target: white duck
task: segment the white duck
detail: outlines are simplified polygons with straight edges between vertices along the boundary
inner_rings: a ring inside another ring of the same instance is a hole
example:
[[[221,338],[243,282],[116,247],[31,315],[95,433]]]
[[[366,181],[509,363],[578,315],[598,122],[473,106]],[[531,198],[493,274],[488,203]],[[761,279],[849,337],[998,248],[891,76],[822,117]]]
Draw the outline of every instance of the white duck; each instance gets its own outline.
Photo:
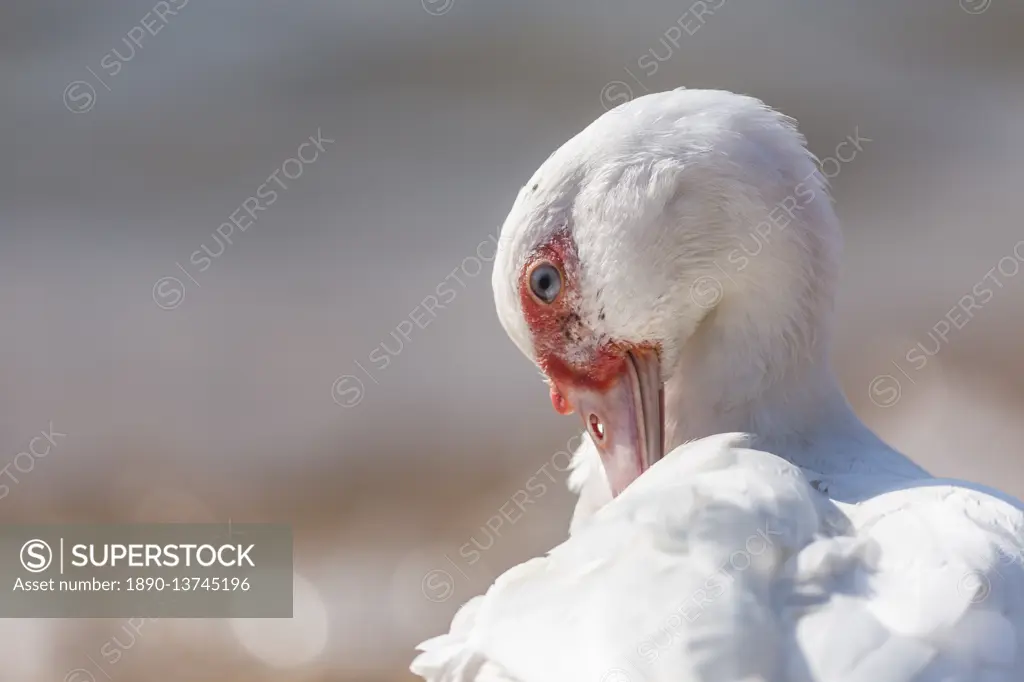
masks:
[[[1019,682],[1024,679],[1024,518],[1017,502],[977,485],[936,479],[879,440],[852,413],[827,362],[841,235],[824,182],[792,121],[754,99],[720,91],[680,90],[641,97],[604,115],[553,154],[522,189],[504,225],[493,280],[498,314],[511,339],[549,376],[555,409],[580,412],[591,438],[577,453],[573,483],[582,491],[571,538],[548,554],[511,569],[458,613],[449,633],[423,643],[411,669],[429,680],[494,680],[524,682],[736,682],[740,680],[842,682]],[[777,207],[789,207],[785,225]]]

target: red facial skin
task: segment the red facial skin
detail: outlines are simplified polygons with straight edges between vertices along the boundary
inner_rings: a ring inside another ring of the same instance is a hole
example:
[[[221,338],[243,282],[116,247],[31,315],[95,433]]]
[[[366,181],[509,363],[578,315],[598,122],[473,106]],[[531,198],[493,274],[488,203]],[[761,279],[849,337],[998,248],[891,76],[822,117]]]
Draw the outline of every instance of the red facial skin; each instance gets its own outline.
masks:
[[[574,408],[564,396],[560,386],[573,386],[601,391],[611,385],[624,370],[626,348],[615,342],[608,342],[596,347],[581,364],[570,364],[564,359],[571,355],[568,351],[571,346],[577,349],[593,335],[583,324],[574,304],[580,299],[577,284],[579,267],[576,247],[568,231],[563,229],[533,252],[521,272],[519,279],[519,291],[523,313],[532,334],[537,361],[551,382],[551,398],[554,409],[561,414],[571,414]],[[550,305],[538,300],[529,289],[530,272],[537,263],[548,261],[560,270],[562,282],[558,297]]]
[[[567,399],[563,395],[553,382],[550,386],[550,396],[553,407],[556,412],[562,415],[568,415],[573,413],[574,409]]]

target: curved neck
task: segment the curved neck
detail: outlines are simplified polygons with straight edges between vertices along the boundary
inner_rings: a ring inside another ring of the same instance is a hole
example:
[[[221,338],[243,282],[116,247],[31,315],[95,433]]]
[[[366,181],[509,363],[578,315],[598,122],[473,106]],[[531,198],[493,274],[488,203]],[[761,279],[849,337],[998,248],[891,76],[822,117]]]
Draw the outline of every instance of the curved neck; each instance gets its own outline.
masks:
[[[754,435],[754,446],[782,457],[800,467],[815,479],[835,488],[845,476],[872,478],[875,491],[888,480],[927,477],[926,472],[882,441],[858,419],[843,394],[829,364],[830,302],[810,315],[793,315],[794,311],[768,311],[764,300],[743,304],[743,297],[725,298],[685,343],[665,387],[666,451],[688,441],[722,432],[744,432]],[[758,320],[780,320],[817,320],[817,327],[809,329],[759,327]]]

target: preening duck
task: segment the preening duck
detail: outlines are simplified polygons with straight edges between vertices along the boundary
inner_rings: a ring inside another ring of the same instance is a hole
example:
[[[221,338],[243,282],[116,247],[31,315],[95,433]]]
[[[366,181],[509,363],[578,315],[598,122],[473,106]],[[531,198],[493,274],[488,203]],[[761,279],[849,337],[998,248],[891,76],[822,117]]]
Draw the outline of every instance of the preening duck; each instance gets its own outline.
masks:
[[[429,680],[503,680],[521,682],[736,682],[741,680],[828,682],[1018,682],[1024,679],[1024,521],[1020,503],[983,486],[935,478],[874,435],[852,412],[830,367],[829,356],[841,234],[824,179],[792,120],[750,97],[719,91],[678,90],[641,97],[606,113],[555,152],[521,190],[503,227],[492,280],[499,319],[512,340],[548,377],[551,401],[559,413],[579,413],[588,437],[576,453],[571,484],[581,495],[568,540],[547,555],[513,568],[458,613],[449,633],[425,642],[411,669]]]

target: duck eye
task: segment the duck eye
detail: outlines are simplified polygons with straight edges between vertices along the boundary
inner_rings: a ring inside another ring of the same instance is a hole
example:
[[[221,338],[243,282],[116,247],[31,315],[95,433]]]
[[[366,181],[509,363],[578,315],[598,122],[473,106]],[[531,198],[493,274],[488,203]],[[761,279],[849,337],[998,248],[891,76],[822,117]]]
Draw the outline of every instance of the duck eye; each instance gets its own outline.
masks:
[[[531,271],[530,278],[530,287],[533,294],[543,303],[550,304],[556,300],[561,290],[562,284],[560,271],[552,264],[548,262],[542,262]]]

